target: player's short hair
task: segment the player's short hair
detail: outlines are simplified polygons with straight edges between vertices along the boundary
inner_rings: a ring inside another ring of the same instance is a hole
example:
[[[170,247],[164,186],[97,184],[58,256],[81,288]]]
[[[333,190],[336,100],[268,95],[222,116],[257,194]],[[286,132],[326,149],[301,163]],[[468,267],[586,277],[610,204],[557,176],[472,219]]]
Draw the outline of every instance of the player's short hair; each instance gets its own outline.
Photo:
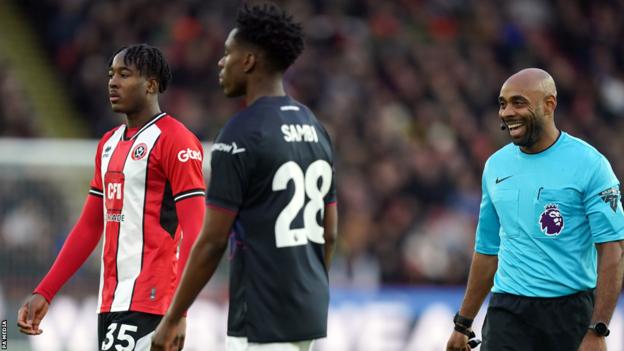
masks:
[[[114,57],[121,52],[125,50],[124,61],[124,65],[134,65],[143,77],[154,78],[158,81],[159,93],[164,92],[167,88],[172,77],[171,71],[169,66],[161,51],[157,48],[144,43],[142,44],[136,44],[124,47],[121,48],[114,53],[109,60],[109,66],[111,66]]]
[[[256,5],[245,4],[239,8],[236,21],[237,23],[237,30],[236,37],[246,42],[258,47],[265,52],[269,60],[269,64],[275,69],[282,72],[291,66],[304,49],[303,31],[300,23],[295,23],[292,17],[273,3],[255,4]]]

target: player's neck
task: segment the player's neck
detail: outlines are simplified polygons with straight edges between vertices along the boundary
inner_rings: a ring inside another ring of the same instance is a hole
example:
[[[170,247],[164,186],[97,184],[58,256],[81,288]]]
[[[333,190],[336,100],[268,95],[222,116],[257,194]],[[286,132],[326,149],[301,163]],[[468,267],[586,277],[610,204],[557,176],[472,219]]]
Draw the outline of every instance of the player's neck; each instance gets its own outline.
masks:
[[[139,128],[145,124],[157,114],[161,113],[161,110],[158,104],[154,104],[136,113],[132,113],[126,114],[126,123],[129,128]]]
[[[278,77],[274,76],[262,76],[248,82],[248,86],[246,92],[245,100],[248,107],[261,97],[270,96],[282,96],[286,95],[283,85],[281,76]]]

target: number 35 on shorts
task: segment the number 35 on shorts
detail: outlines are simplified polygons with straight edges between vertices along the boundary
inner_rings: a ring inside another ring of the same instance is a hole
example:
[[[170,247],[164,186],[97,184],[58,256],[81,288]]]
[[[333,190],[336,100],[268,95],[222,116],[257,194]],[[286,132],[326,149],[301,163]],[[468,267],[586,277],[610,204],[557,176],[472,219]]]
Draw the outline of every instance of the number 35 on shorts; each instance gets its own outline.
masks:
[[[323,237],[324,229],[317,221],[317,213],[321,212],[321,219],[324,218],[324,211],[325,207],[324,198],[330,190],[332,178],[332,168],[326,160],[318,160],[309,165],[305,173],[297,163],[290,161],[281,165],[275,174],[272,185],[272,191],[282,191],[287,189],[288,184],[291,180],[294,185],[294,194],[288,203],[278,216],[275,225],[276,245],[278,248],[305,245],[309,241],[321,244],[325,242]],[[304,228],[291,228],[291,223],[303,207]],[[309,200],[306,204],[306,195]]]
[[[106,335],[104,340],[101,346],[101,351],[115,350],[116,351],[133,351],[136,343],[135,339],[130,333],[137,333],[138,327],[134,325],[125,324],[111,323],[108,327]],[[118,324],[120,328],[116,334]]]

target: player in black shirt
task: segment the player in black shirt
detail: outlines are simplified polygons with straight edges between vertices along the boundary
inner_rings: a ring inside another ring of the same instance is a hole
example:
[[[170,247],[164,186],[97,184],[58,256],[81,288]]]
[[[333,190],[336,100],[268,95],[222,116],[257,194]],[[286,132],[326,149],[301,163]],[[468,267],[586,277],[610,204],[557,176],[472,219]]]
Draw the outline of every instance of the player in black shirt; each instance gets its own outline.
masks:
[[[246,6],[239,10],[236,28],[231,31],[225,43],[225,52],[220,64],[219,82],[228,97],[244,96],[248,107],[231,118],[219,134],[212,149],[211,178],[208,194],[208,208],[203,230],[194,247],[174,300],[153,337],[152,350],[175,350],[174,337],[177,323],[214,272],[226,248],[229,236],[231,261],[230,296],[227,350],[263,350],[264,346],[292,350],[310,350],[312,340],[326,336],[329,295],[327,271],[331,261],[337,229],[337,216],[332,147],[328,134],[309,109],[285,94],[282,81],[284,72],[295,60],[303,49],[302,29],[292,18],[274,5]]]

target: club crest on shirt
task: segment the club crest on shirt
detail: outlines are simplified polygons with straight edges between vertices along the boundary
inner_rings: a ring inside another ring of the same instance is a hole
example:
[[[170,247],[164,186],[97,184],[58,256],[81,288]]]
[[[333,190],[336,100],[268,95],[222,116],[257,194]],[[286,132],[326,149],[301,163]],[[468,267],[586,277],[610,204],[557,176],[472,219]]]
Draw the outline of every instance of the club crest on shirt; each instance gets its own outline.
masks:
[[[620,196],[620,191],[617,187],[613,187],[603,191],[599,194],[601,198],[605,203],[609,205],[611,209],[615,212],[617,211],[618,203]]]
[[[139,160],[143,158],[147,153],[147,145],[144,143],[140,143],[133,148],[131,152],[131,156],[133,160]]]
[[[556,236],[560,234],[564,228],[564,219],[557,204],[551,203],[544,206],[545,210],[541,213],[539,221],[540,227],[542,232],[548,236]]]

